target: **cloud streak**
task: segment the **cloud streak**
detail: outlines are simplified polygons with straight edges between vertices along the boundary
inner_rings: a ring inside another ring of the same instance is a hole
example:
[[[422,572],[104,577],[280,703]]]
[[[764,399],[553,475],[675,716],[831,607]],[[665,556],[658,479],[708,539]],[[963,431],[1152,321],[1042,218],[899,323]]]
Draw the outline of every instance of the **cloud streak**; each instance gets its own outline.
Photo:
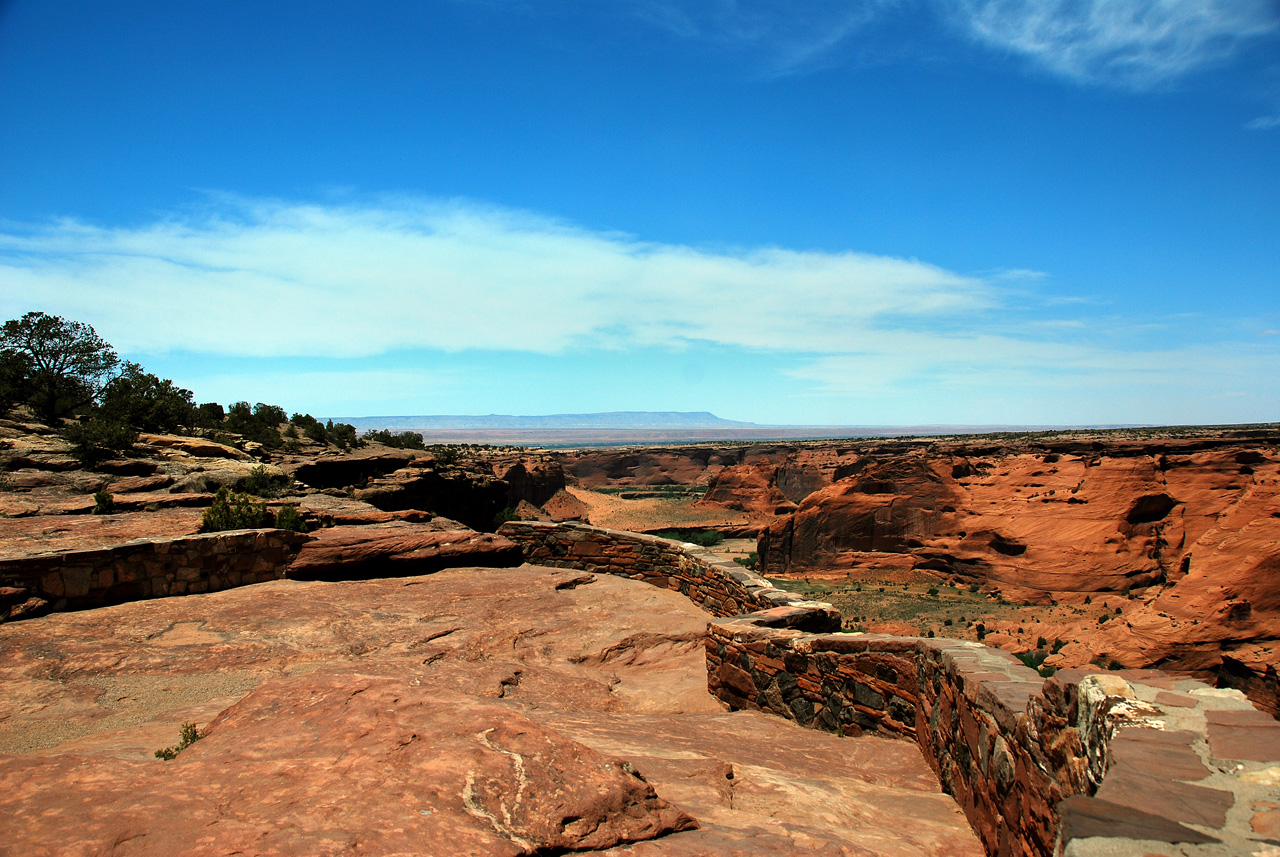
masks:
[[[1093,319],[1091,303],[1039,292],[1052,278],[1018,268],[972,276],[913,259],[768,247],[713,249],[646,242],[629,235],[594,231],[533,214],[466,202],[399,198],[343,205],[228,199],[204,211],[128,228],[105,228],[72,220],[0,229],[0,310],[7,318],[35,308],[89,322],[122,352],[149,364],[148,355],[199,353],[207,388],[222,396],[254,376],[253,390],[281,389],[311,400],[344,383],[357,389],[340,397],[352,409],[378,411],[388,389],[415,401],[455,394],[480,382],[494,403],[528,395],[529,373],[506,393],[491,369],[534,354],[557,384],[611,353],[640,373],[630,382],[647,385],[649,398],[664,382],[642,364],[661,353],[765,355],[752,376],[732,379],[737,384],[781,384],[792,399],[879,403],[882,422],[972,421],[1047,422],[1167,421],[1255,419],[1280,405],[1267,380],[1280,373],[1275,337],[1250,335],[1198,346],[1167,346],[1204,320],[1167,318],[1156,336],[1123,318]],[[430,354],[431,382],[398,368],[396,355]],[[1231,393],[1234,411],[1216,409]],[[283,375],[271,365],[293,357]]]
[[[557,354],[571,347],[620,348],[653,345],[675,347],[687,341],[817,352],[844,351],[851,332],[892,321],[897,324],[978,313],[997,300],[990,284],[919,261],[854,253],[807,252],[767,247],[726,252],[643,242],[624,235],[593,232],[525,213],[463,203],[400,200],[365,206],[329,206],[243,200],[216,212],[130,228],[101,228],[70,220],[0,234],[0,273],[11,286],[5,308],[10,314],[30,309],[16,300],[93,320],[122,350],[141,353],[179,349],[231,355],[370,355],[397,349],[488,349]]]
[[[1280,14],[1273,0],[861,0],[791,0],[634,0],[625,7],[642,19],[678,37],[752,51],[762,55],[771,75],[799,74],[844,60],[861,32],[878,22],[905,15],[924,17],[940,18],[969,40],[1024,59],[1058,77],[1078,83],[1112,85],[1138,90],[1154,88],[1233,57],[1245,44],[1280,31]]]
[[[978,42],[1027,58],[1058,76],[1079,82],[1115,84],[1136,89],[1148,89],[1229,58],[1248,41],[1275,33],[1280,26],[1276,5],[1268,0],[955,0],[953,13],[959,26]]]

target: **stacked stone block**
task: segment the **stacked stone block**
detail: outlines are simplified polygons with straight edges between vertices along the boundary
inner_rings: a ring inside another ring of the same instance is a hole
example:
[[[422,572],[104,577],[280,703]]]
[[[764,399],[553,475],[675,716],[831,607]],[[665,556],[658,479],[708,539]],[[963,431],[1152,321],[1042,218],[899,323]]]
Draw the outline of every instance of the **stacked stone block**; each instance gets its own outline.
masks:
[[[503,524],[497,533],[519,544],[527,563],[610,574],[640,580],[663,589],[678,591],[716,617],[725,617],[781,607],[803,608],[774,615],[774,622],[798,621],[807,630],[831,630],[839,627],[839,612],[825,603],[807,601],[796,594],[780,590],[758,575],[694,545],[641,534],[573,524],[516,521]]]
[[[106,548],[67,551],[0,560],[0,588],[11,608],[7,613],[14,618],[47,610],[82,609],[148,598],[216,591],[284,577],[287,568],[309,536],[283,530],[261,529],[223,532],[164,539],[142,539]],[[2,621],[7,611],[0,611]]]
[[[708,684],[711,692],[732,708],[768,711],[806,726],[848,735],[871,733],[914,738],[947,792],[953,795],[989,853],[1001,857],[1187,855],[1252,855],[1280,857],[1280,723],[1253,708],[1240,692],[1148,670],[1096,674],[1080,670],[1061,671],[1047,681],[1006,652],[965,641],[862,634],[812,634],[776,625],[759,613],[710,623],[707,645]]]

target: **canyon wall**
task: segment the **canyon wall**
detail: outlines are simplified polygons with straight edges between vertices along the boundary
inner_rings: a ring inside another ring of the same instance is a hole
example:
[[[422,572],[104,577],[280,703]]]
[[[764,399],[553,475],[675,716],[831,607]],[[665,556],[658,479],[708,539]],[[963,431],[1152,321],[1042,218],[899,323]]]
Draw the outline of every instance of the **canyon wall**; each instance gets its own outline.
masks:
[[[1011,857],[1108,853],[1126,857],[1150,854],[1150,840],[1212,849],[1201,853],[1250,853],[1280,831],[1269,797],[1280,780],[1280,723],[1253,708],[1242,694],[1152,670],[1114,672],[1061,671],[1047,681],[1005,652],[965,641],[814,632],[815,627],[838,627],[839,615],[830,605],[802,601],[692,545],[584,526],[521,522],[504,525],[500,533],[521,545],[529,562],[625,576],[683,593],[721,619],[710,623],[707,644],[708,689],[731,708],[767,711],[807,727],[842,735],[881,734],[917,741],[944,790],[953,795],[990,854]],[[768,609],[733,617],[733,609],[749,609],[753,601]]]

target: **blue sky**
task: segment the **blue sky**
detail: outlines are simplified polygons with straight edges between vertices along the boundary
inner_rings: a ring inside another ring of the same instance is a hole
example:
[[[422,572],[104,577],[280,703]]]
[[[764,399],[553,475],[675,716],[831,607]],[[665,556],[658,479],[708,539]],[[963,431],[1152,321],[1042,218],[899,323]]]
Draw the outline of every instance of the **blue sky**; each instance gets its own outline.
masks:
[[[1280,420],[1280,6],[1275,0],[432,0],[420,2],[0,2],[0,314],[9,319],[33,308],[88,322],[130,359],[193,390],[198,401],[264,401],[323,415],[709,410],[727,418],[784,425],[1219,423]]]

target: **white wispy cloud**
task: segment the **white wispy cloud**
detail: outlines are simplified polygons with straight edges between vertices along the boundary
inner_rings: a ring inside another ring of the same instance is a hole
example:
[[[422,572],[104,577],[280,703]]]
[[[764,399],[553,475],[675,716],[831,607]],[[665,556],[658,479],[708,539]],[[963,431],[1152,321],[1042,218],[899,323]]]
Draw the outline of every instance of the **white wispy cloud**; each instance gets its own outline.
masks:
[[[725,250],[646,242],[624,234],[594,231],[537,215],[473,203],[400,198],[350,205],[226,199],[204,210],[132,227],[105,228],[70,219],[36,225],[0,225],[0,319],[39,309],[90,323],[122,352],[136,359],[185,352],[201,354],[200,397],[336,403],[350,413],[380,411],[390,389],[416,402],[459,396],[478,382],[498,396],[502,380],[483,370],[493,354],[551,355],[546,371],[572,377],[582,361],[611,351],[628,359],[664,350],[728,349],[770,357],[796,397],[869,404],[844,421],[930,422],[948,414],[948,421],[1062,422],[1113,421],[1208,421],[1254,420],[1280,407],[1271,379],[1280,374],[1280,355],[1270,331],[1191,346],[1167,346],[1203,321],[1166,316],[1156,337],[1126,316],[1100,318],[1035,290],[1041,277],[1014,267],[975,277],[913,259],[764,247]],[[406,369],[395,355],[433,354],[426,374]],[[271,360],[300,357],[278,371]]]
[[[1075,82],[1118,85],[1135,89],[1152,88],[1232,57],[1246,42],[1280,31],[1280,10],[1274,0],[861,0],[632,0],[623,7],[678,37],[750,49],[762,54],[772,73],[781,75],[802,72],[848,58],[850,45],[872,24],[896,14],[945,20],[968,39],[1024,58],[1055,75]],[[859,55],[900,53],[902,44],[867,46]]]
[[[1272,0],[952,0],[953,15],[964,31],[979,42],[1025,57],[1058,76],[1082,82],[1118,84],[1138,89],[1153,87],[1230,57],[1245,42],[1280,30],[1280,13]]]
[[[820,253],[765,247],[730,252],[644,242],[625,235],[595,232],[525,213],[465,203],[400,199],[358,207],[244,200],[200,216],[178,217],[134,228],[104,228],[70,220],[0,233],[0,275],[7,285],[0,306],[11,315],[36,307],[90,320],[121,350],[141,353],[179,349],[230,355],[370,355],[397,349],[491,349],[554,354],[572,346],[619,348],[691,341],[816,352],[845,351],[851,334],[893,318],[895,324],[977,313],[998,301],[991,284],[916,260],[851,253]]]
[[[836,49],[888,10],[902,4],[902,0],[632,0],[627,5],[638,17],[681,38],[700,39],[729,47],[750,49],[763,54],[769,74],[784,75],[806,71],[833,61]]]
[[[1268,130],[1280,128],[1280,116],[1263,116],[1254,119],[1244,125],[1247,130]]]

